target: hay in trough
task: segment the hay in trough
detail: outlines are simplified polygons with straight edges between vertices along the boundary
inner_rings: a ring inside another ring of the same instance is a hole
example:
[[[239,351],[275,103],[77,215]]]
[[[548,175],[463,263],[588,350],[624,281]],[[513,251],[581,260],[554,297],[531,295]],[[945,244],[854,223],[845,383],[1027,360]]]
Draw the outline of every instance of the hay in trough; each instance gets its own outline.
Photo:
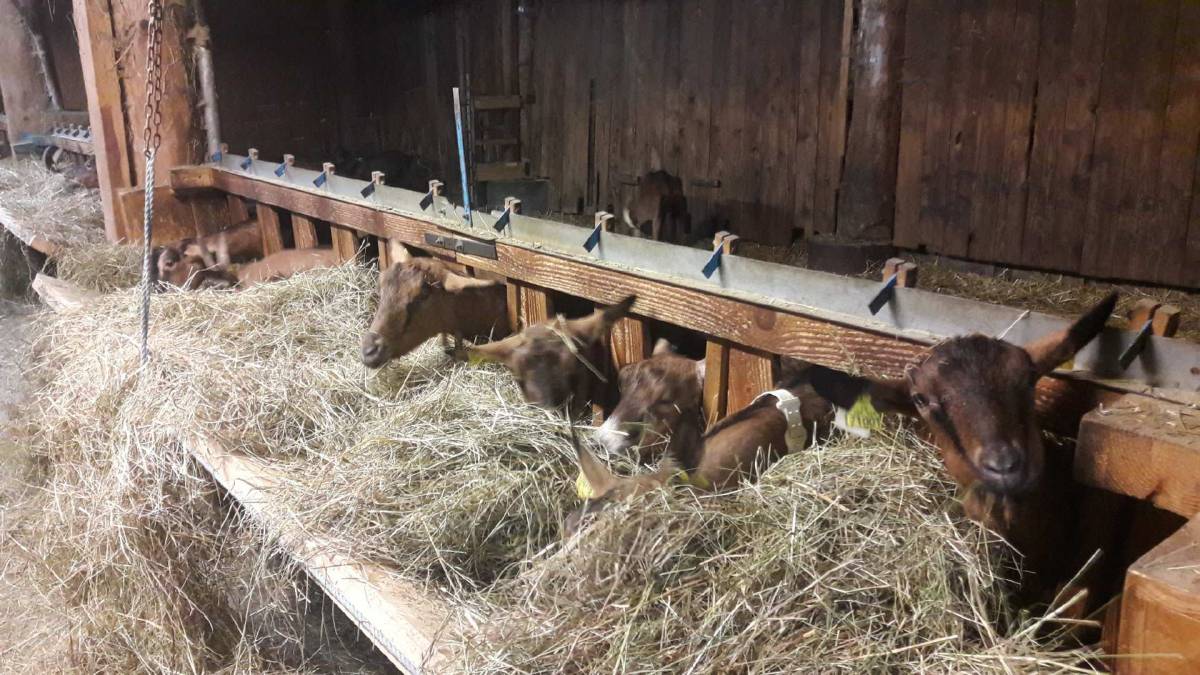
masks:
[[[32,437],[50,460],[53,501],[43,550],[61,588],[75,600],[68,622],[90,668],[107,671],[254,668],[283,663],[277,642],[297,643],[291,582],[257,563],[246,573],[247,542],[232,533],[178,440],[196,434],[213,435],[226,446],[267,458],[288,478],[271,496],[294,523],[348,555],[380,562],[440,595],[457,611],[459,630],[451,631],[458,669],[548,671],[636,670],[879,670],[913,668],[962,671],[1063,669],[1080,664],[1081,652],[1054,652],[1005,606],[998,574],[1011,557],[958,514],[933,452],[907,435],[883,436],[871,443],[840,441],[788,459],[733,496],[698,496],[686,491],[656,493],[615,510],[570,543],[559,540],[564,511],[573,507],[574,454],[561,420],[522,402],[511,377],[500,367],[452,363],[434,341],[380,371],[369,371],[358,362],[358,337],[372,310],[375,274],[357,266],[345,266],[239,292],[164,293],[154,299],[151,367],[137,373],[137,303],[134,291],[119,292],[50,323],[41,350],[42,390]],[[250,588],[273,599],[262,612],[249,612],[231,589]],[[270,620],[268,629],[246,620],[250,614]]]
[[[103,293],[135,287],[140,282],[142,270],[142,253],[141,247],[123,244],[98,243],[66,246],[55,257],[58,277],[87,289]]]
[[[8,216],[0,216],[0,223],[28,244],[36,236],[60,245],[79,244],[97,244],[105,241],[104,221],[99,190],[80,187],[62,175],[51,172],[35,159],[20,159],[0,162],[0,211],[6,212]]]

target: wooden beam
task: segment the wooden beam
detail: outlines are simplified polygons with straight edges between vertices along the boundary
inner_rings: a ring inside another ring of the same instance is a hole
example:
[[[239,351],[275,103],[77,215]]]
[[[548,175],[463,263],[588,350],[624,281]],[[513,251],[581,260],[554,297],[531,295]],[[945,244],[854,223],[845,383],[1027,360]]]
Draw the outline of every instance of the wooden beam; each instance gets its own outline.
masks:
[[[185,238],[197,236],[196,213],[188,202],[178,199],[170,188],[159,186],[154,190],[154,207],[152,243],[156,245],[173,243]],[[119,222],[123,223],[126,229],[124,240],[139,243],[142,239],[145,190],[141,188],[123,188],[116,193],[116,214]]]
[[[1116,672],[1125,675],[1180,675],[1200,672],[1200,518],[1195,518],[1145,555],[1129,568],[1121,602],[1118,653],[1126,656],[1113,660]]]
[[[228,195],[227,198],[230,215],[233,223],[240,223],[250,219],[249,210],[245,199],[236,195]],[[172,181],[172,188],[174,189],[174,184]]]
[[[749,405],[760,394],[772,388],[776,378],[776,359],[771,355],[734,346],[728,351],[728,376],[726,407],[727,414],[731,414]]]
[[[85,87],[107,239],[114,243],[125,238],[123,229],[117,218],[118,192],[133,186],[128,144],[114,44],[111,8],[108,0],[73,0],[74,16]]]
[[[284,245],[282,235],[282,227],[279,209],[261,204],[256,211],[263,243],[263,255],[268,255],[284,250]]]
[[[35,277],[32,283],[32,288],[46,304],[56,313],[62,313],[80,308],[91,304],[101,297],[100,293],[87,290],[73,284],[39,273]]]
[[[877,332],[867,326],[841,322],[800,308],[782,308],[732,297],[717,289],[664,279],[634,270],[609,266],[595,260],[527,246],[503,238],[496,242],[497,259],[458,254],[459,262],[526,284],[551,289],[603,304],[613,304],[632,292],[639,296],[639,315],[677,325],[763,352],[785,356],[835,368],[852,368],[876,376],[901,377],[908,362],[928,350],[928,340]],[[297,186],[286,186],[212,168],[216,188],[319,219],[349,225],[362,232],[395,239],[418,248],[426,247],[424,236],[428,231],[462,236],[442,228],[437,223],[352,201],[339,199]],[[1118,382],[1098,382],[1058,372],[1039,381],[1037,392],[1038,410],[1046,429],[1074,436],[1081,416],[1101,403],[1112,403],[1126,393],[1141,392],[1141,388]],[[1182,396],[1179,392],[1154,390],[1146,396]]]
[[[318,244],[318,239],[315,224],[312,219],[302,215],[293,213],[292,216],[292,223],[294,239],[294,244],[297,249],[317,248]]]
[[[1159,507],[1187,517],[1200,514],[1200,409],[1130,395],[1102,409],[1089,412],[1082,418],[1076,446],[1075,476],[1080,482],[1152,502]]]
[[[543,289],[522,284],[520,288],[520,312],[521,326],[526,327],[548,320],[553,314],[553,303],[549,292]]]
[[[517,282],[510,280],[506,286],[506,307],[510,332],[515,333],[521,330],[521,314],[520,287]]]
[[[332,229],[332,236],[333,248],[337,254],[340,260],[344,262],[352,260],[357,257],[359,246],[359,240],[356,231],[351,228],[338,225],[331,225]]]

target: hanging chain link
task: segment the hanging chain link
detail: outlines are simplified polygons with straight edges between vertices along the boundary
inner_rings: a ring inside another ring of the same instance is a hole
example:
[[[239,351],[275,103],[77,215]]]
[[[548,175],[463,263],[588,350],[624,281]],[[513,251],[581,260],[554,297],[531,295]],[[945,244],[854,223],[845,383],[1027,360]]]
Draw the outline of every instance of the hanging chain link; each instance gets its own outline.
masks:
[[[152,223],[154,208],[155,161],[157,151],[161,143],[160,127],[162,119],[161,105],[163,92],[162,79],[162,0],[147,0],[148,25],[145,82],[146,89],[145,110],[145,123],[143,134],[145,165],[145,180],[144,205],[141,335],[141,362],[144,366],[149,360],[149,332],[151,293]]]

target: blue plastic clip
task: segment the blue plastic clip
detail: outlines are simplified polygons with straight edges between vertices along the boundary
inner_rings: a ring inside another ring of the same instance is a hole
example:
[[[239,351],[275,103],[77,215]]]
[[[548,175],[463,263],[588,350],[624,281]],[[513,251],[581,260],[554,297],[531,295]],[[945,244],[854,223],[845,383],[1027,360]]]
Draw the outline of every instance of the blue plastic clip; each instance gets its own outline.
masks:
[[[376,188],[376,184],[374,182],[370,182],[359,192],[363,198],[367,198],[371,196],[375,192]]]
[[[1153,319],[1147,319],[1139,330],[1134,340],[1119,356],[1118,361],[1122,371],[1126,370],[1141,353],[1144,349],[1152,332]]]
[[[521,200],[510,196],[505,198],[504,203],[504,209],[493,226],[495,231],[500,232],[510,225],[512,213],[520,213]]]
[[[313,184],[317,187],[321,187],[325,185],[328,177],[326,173],[322,172],[314,179]]]
[[[435,196],[441,195],[442,182],[437,180],[429,180],[429,190],[422,199],[420,203],[420,208],[423,210],[427,210],[433,203]]]
[[[248,170],[253,165],[253,161],[250,157],[246,157],[240,164],[241,170]]]
[[[276,168],[273,173],[278,177],[283,177],[287,170],[287,165],[284,163],[280,163]]]
[[[703,268],[702,272],[706,278],[710,278],[720,267],[723,254],[727,252],[731,252],[734,241],[738,239],[737,235],[734,235],[724,231],[720,231],[714,237],[714,251]]]
[[[240,166],[243,171],[252,171],[253,166],[259,155],[258,150],[254,148],[249,148],[247,157],[241,162]]]
[[[219,150],[211,155],[211,161],[214,163],[220,163],[223,157],[223,153]]]
[[[875,315],[884,305],[888,303],[894,294],[894,290],[900,273],[896,272],[891,275],[885,282],[883,286],[871,300],[868,306],[871,314]]]
[[[613,215],[604,211],[600,211],[595,214],[595,225],[587,240],[584,242],[583,247],[589,252],[593,251],[599,244],[601,240],[601,232],[607,230],[608,226],[608,221],[614,217]]]
[[[702,272],[706,278],[710,278],[720,266],[721,258],[723,254],[722,248],[718,247],[713,252],[709,259],[703,268]]]

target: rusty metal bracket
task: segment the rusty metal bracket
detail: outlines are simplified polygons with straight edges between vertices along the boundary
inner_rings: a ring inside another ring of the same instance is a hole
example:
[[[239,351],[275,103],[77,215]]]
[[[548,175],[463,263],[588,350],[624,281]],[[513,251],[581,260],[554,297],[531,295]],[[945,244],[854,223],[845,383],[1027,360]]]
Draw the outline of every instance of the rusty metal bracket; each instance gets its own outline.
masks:
[[[492,243],[427,232],[424,236],[426,244],[464,254],[496,260],[497,258],[496,246]]]

